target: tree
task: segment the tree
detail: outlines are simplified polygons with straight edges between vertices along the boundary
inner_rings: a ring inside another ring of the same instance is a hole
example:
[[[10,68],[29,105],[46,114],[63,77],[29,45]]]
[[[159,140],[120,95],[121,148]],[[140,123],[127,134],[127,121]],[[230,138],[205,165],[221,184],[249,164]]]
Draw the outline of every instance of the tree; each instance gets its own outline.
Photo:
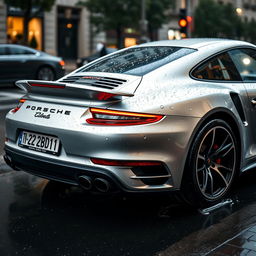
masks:
[[[243,25],[242,19],[237,15],[234,7],[230,4],[222,4],[215,2],[212,0],[200,0],[200,1],[196,9],[194,14],[195,28],[193,34],[194,36],[203,37],[216,37],[239,38],[243,35],[241,33]]]
[[[88,0],[85,2],[81,1],[77,3],[80,5],[84,5],[91,13],[91,21],[96,27],[98,31],[110,30],[114,29],[116,32],[118,43],[117,41],[118,48],[122,48],[123,44],[123,31],[126,26],[132,27],[136,27],[136,17],[139,16],[138,7],[139,1],[133,0],[114,0],[116,1],[110,0]]]
[[[96,27],[98,31],[109,30],[115,30],[117,37],[117,44],[118,48],[123,48],[123,32],[126,27],[138,29],[139,27],[141,16],[141,1],[137,0],[85,0],[87,1],[82,0],[77,3],[80,5],[86,6],[91,13],[91,21]],[[167,20],[168,14],[164,11],[169,8],[173,4],[174,0],[146,0],[146,6],[147,18],[149,22],[149,26],[150,32],[158,28]]]
[[[4,0],[6,4],[7,4],[14,7],[20,8],[23,13],[24,22],[23,23],[23,43],[27,45],[29,44],[28,39],[28,27],[29,21],[39,13],[45,11],[50,11],[55,2],[55,0]],[[36,12],[32,9],[36,7]]]
[[[175,1],[169,0],[148,0],[147,3],[147,12],[148,26],[150,38],[151,40],[155,40],[157,39],[154,35],[154,34],[157,30],[157,29],[161,28],[162,24],[167,23],[169,18],[169,16],[167,12],[166,11],[175,6]]]
[[[248,22],[247,20],[246,24],[247,22],[247,27],[246,25],[244,30],[247,32],[246,35],[247,36],[246,39],[247,40],[253,43],[255,43],[256,41],[256,32],[255,27],[256,29],[256,23],[255,19],[252,19]]]

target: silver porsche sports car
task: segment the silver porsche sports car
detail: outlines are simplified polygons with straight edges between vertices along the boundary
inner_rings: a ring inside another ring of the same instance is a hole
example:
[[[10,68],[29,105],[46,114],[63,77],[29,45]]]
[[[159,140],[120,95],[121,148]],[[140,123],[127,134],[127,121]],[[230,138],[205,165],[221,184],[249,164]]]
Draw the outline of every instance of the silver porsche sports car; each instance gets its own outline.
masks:
[[[226,196],[238,175],[256,165],[256,46],[246,42],[220,39],[188,39],[177,41],[163,41],[148,43],[121,50],[87,64],[55,82],[28,80],[17,81],[17,85],[27,92],[17,106],[7,114],[6,125],[5,160],[15,170],[22,170],[46,178],[80,186],[87,190],[94,190],[104,192],[119,190],[130,192],[178,191],[187,202],[197,206],[203,206],[218,202]]]

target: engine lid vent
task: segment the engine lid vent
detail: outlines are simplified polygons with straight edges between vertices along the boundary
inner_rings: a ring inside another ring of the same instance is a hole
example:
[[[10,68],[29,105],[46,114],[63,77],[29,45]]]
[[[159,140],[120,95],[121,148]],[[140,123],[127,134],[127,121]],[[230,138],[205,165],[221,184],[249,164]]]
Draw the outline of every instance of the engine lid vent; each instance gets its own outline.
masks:
[[[60,80],[62,82],[71,83],[75,83],[79,78],[80,80],[81,76],[70,76],[65,78]]]
[[[109,77],[91,76],[69,76],[59,81],[67,83],[83,84],[87,85],[94,86],[107,89],[113,89],[117,88],[127,82],[127,80],[125,79],[115,78]]]

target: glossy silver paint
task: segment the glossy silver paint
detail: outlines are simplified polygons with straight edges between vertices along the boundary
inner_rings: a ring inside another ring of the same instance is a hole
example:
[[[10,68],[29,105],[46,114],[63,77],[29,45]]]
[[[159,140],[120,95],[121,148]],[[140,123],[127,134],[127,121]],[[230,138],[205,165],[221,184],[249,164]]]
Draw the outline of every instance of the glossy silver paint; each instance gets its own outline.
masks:
[[[227,113],[236,123],[240,133],[241,149],[241,172],[255,166],[256,146],[256,138],[254,128],[256,124],[256,110],[251,103],[256,94],[256,84],[239,82],[198,81],[190,76],[190,72],[196,65],[209,57],[226,49],[244,46],[256,48],[251,44],[239,41],[208,39],[189,39],[179,41],[163,41],[145,44],[144,46],[174,46],[189,47],[197,50],[197,51],[159,68],[141,77],[122,74],[92,73],[82,73],[77,70],[67,76],[76,75],[87,75],[108,76],[128,79],[128,83],[115,90],[99,89],[88,86],[81,86],[70,84],[66,84],[69,94],[55,94],[50,88],[32,89],[27,86],[26,81],[20,81],[16,84],[27,91],[26,101],[18,112],[14,114],[9,112],[6,118],[6,136],[8,140],[6,148],[25,156],[41,161],[72,167],[78,167],[90,171],[97,171],[114,175],[122,185],[123,189],[130,191],[176,190],[180,188],[187,155],[194,137],[200,128],[201,123],[207,118],[216,113]],[[160,122],[145,125],[125,126],[98,126],[87,124],[85,120],[88,114],[88,110],[90,106],[135,112],[161,114],[165,116]],[[105,166],[93,164],[90,159],[92,157],[117,160],[124,160],[161,161],[167,168],[169,179],[164,185],[145,185],[140,179],[136,179],[135,175],[130,168],[126,167]],[[17,130],[27,130],[40,133],[54,135],[60,139],[62,144],[61,152],[59,156],[50,155],[21,148],[17,144]],[[33,111],[26,109],[27,105],[31,105],[49,108],[63,108],[71,112],[69,116],[55,114],[51,114],[51,119],[36,118]],[[242,121],[230,96],[232,92],[239,94],[245,112],[246,124]],[[93,96],[98,91],[104,91],[119,95],[121,98],[105,101],[95,100]],[[74,180],[73,184],[77,184]]]

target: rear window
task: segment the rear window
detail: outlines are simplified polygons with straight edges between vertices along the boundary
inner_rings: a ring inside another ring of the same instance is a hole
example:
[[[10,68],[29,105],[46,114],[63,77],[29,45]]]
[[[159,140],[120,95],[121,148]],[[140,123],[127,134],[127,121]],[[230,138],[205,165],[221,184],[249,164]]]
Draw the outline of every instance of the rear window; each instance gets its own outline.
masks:
[[[31,54],[35,54],[35,52],[31,51],[31,50],[24,47],[25,48],[21,47],[8,47],[9,49],[10,54],[13,55],[18,55]]]
[[[191,53],[197,51],[194,49],[177,47],[159,46],[153,46],[149,47],[142,47],[130,48],[121,52],[118,52],[115,54],[100,60],[88,66],[88,65],[78,72],[98,72],[119,73],[123,73],[133,75],[137,75],[141,76],[164,65],[180,58]]]

